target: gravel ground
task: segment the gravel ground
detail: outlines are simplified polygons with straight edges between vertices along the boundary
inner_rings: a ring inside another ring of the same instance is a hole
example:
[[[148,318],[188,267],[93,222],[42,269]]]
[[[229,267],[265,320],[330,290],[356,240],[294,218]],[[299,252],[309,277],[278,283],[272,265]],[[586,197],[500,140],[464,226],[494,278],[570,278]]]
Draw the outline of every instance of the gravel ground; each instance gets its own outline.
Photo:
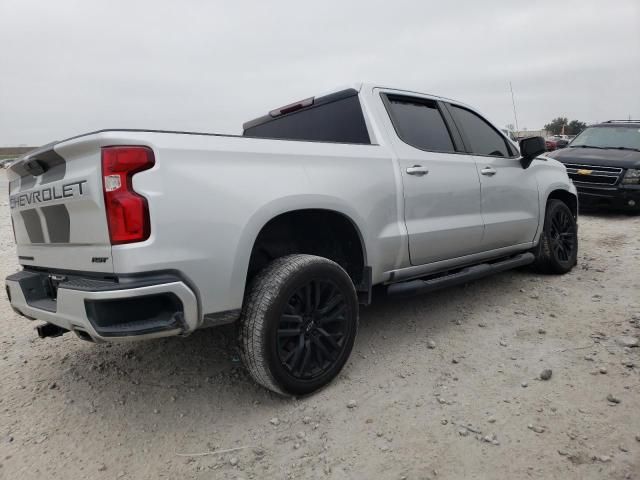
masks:
[[[0,304],[4,328],[0,334],[0,479],[272,478],[371,479],[550,478],[613,479],[640,478],[640,348],[629,347],[640,334],[640,218],[601,213],[581,216],[579,265],[565,277],[538,276],[523,270],[510,272],[431,295],[405,300],[379,299],[361,314],[361,327],[352,358],[337,381],[315,395],[301,399],[282,399],[253,384],[239,363],[231,328],[203,330],[189,337],[130,344],[94,345],[71,336],[42,340],[35,337],[34,324],[14,314],[3,297]],[[0,187],[0,273],[3,277],[17,269],[6,199],[4,175]]]

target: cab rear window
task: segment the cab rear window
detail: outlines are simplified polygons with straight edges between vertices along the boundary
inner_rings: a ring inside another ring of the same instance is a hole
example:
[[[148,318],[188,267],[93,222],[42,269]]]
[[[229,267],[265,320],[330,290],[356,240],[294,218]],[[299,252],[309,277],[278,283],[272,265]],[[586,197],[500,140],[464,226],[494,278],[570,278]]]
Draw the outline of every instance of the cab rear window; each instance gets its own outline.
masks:
[[[249,122],[245,123],[243,136],[250,137],[312,141],[363,144],[371,144],[370,139],[359,100],[357,90],[349,89],[323,97],[313,99],[313,104],[289,113],[264,116]]]

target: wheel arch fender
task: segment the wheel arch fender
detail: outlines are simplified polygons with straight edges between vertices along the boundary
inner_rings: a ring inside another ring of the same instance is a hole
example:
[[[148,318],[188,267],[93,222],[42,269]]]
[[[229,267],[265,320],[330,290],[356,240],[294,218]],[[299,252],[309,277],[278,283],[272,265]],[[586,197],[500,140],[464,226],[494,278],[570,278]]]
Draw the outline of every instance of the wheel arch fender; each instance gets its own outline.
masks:
[[[540,215],[538,227],[535,238],[534,244],[538,244],[543,228],[546,215],[546,209],[550,199],[557,199],[561,200],[567,204],[577,221],[578,213],[578,197],[576,187],[571,183],[559,182],[555,182],[548,185],[544,192],[541,192],[540,199]]]
[[[272,220],[284,214],[307,210],[321,210],[338,214],[350,222],[358,236],[363,255],[364,265],[367,265],[368,240],[366,237],[365,222],[355,210],[347,204],[334,197],[314,194],[289,196],[276,199],[263,205],[250,216],[240,235],[233,264],[231,284],[235,286],[242,286],[242,293],[239,299],[241,304],[247,278],[250,260],[254,245],[264,227]]]

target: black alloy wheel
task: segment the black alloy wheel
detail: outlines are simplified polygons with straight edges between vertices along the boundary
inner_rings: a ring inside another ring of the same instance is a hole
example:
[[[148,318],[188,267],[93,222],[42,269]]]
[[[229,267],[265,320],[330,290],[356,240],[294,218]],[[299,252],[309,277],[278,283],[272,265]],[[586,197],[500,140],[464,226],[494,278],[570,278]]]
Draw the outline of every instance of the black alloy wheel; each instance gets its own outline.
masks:
[[[333,282],[323,279],[312,279],[297,290],[288,300],[284,309],[277,332],[277,346],[278,356],[284,367],[294,378],[307,380],[316,378],[326,372],[340,356],[345,348],[350,325],[346,317],[347,305],[344,297]]]
[[[576,225],[571,212],[566,209],[556,209],[553,213],[551,220],[551,225],[549,230],[550,244],[553,253],[558,262],[565,263],[572,261],[577,244]]]
[[[358,318],[358,302],[353,280],[341,266],[327,258],[302,254],[293,254],[275,259],[252,280],[244,304],[239,323],[239,344],[243,363],[255,381],[274,392],[289,395],[305,395],[320,389],[337,376],[349,358],[357,334]]]
[[[577,264],[578,244],[578,229],[575,216],[566,203],[557,199],[550,199],[546,206],[544,226],[538,244],[533,250],[535,258],[532,268],[540,273],[563,274],[568,272]]]

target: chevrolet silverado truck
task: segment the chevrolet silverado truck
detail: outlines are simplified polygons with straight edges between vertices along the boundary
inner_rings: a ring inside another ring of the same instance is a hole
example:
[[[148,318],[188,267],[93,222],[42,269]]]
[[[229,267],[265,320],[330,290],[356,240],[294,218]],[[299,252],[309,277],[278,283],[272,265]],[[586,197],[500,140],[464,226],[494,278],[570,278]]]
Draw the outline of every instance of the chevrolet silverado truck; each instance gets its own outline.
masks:
[[[371,303],[372,287],[400,296],[426,292],[528,264],[545,273],[564,274],[576,264],[577,248],[577,192],[561,163],[542,156],[545,142],[539,136],[522,140],[519,148],[472,107],[446,98],[365,84],[358,84],[281,107],[245,124],[242,136],[184,132],[117,129],[101,130],[49,144],[25,155],[9,167],[10,206],[21,271],[6,278],[6,291],[16,313],[46,322],[36,328],[42,338],[72,332],[86,341],[107,342],[190,334],[200,328],[235,323],[243,363],[257,383],[280,394],[304,395],[323,387],[341,371],[351,352],[358,327],[359,307]]]
[[[602,123],[590,126],[578,135],[565,149],[553,152],[549,156],[563,163],[567,169],[569,176],[575,183],[582,206],[610,207],[631,212],[640,212],[640,120],[610,120]]]

